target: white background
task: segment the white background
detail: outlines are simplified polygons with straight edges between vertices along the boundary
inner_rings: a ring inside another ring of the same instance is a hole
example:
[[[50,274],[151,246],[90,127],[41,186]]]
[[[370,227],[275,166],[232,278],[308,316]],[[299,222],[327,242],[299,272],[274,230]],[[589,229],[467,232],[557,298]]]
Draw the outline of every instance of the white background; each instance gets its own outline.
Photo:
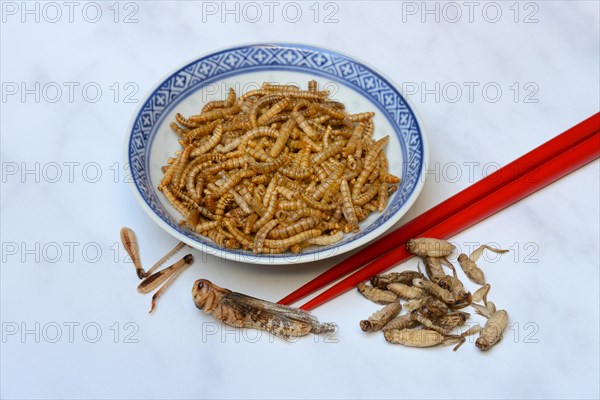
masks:
[[[305,42],[332,48],[369,62],[406,89],[426,126],[431,152],[428,179],[420,198],[403,221],[411,219],[490,172],[599,111],[599,2],[477,2],[471,15],[465,2],[454,3],[462,13],[436,2],[355,2],[297,3],[302,13],[298,21],[290,3],[279,2],[269,17],[269,5],[258,2],[262,14],[256,23],[256,8],[228,3],[234,14],[224,14],[222,2],[140,2],[126,3],[101,2],[102,15],[96,23],[93,6],[81,1],[74,7],[71,23],[68,6],[58,1],[61,17],[43,3],[26,3],[37,15],[23,13],[21,2],[2,2],[1,51],[2,264],[1,273],[1,396],[5,398],[233,398],[357,398],[504,398],[508,397],[597,398],[599,365],[599,164],[595,162],[452,239],[463,250],[472,242],[494,242],[513,251],[494,262],[480,262],[492,286],[491,299],[510,313],[510,325],[501,344],[484,354],[468,343],[456,354],[448,348],[421,350],[389,345],[380,334],[362,334],[357,322],[379,308],[352,291],[315,310],[320,320],[337,322],[341,330],[331,339],[308,337],[290,344],[248,331],[226,331],[193,305],[189,288],[201,276],[234,290],[275,301],[340,260],[276,268],[227,262],[192,251],[196,260],[159,302],[155,315],[148,315],[150,297],[137,294],[134,270],[117,245],[121,225],[131,226],[138,234],[144,265],[150,265],[176,243],[144,214],[130,191],[122,157],[127,125],[138,103],[126,102],[126,94],[139,101],[165,74],[186,61],[217,49],[248,42],[288,41]],[[501,96],[481,91],[485,85],[502,88]],[[95,103],[93,87],[101,87],[102,93]],[[62,88],[62,97],[54,103],[57,86]],[[77,83],[69,100],[68,82]],[[395,269],[415,268],[414,260]],[[439,15],[422,13],[424,7],[438,11]],[[470,99],[468,82],[477,84]],[[123,23],[127,15],[138,22]]]

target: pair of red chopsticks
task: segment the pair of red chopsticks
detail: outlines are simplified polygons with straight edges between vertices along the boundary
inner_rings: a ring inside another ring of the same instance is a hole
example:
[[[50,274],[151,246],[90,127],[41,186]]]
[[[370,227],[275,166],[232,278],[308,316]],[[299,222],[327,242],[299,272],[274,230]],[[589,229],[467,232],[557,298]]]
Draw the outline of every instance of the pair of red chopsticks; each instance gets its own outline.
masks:
[[[300,307],[305,310],[310,310],[353,288],[359,283],[404,261],[412,256],[406,249],[405,244],[408,239],[418,237],[432,237],[446,239],[479,222],[596,159],[600,156],[600,112],[589,118],[472,185],[400,227],[341,262],[284,298],[278,303],[288,305],[322,288],[366,264],[366,266],[338,283]]]

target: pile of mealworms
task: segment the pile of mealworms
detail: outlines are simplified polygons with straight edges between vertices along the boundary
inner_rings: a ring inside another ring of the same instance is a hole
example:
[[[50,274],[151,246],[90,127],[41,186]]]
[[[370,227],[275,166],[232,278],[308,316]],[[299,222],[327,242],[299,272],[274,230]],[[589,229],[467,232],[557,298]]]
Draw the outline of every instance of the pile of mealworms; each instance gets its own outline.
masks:
[[[482,286],[471,295],[458,278],[454,265],[446,258],[455,250],[455,246],[446,241],[432,238],[409,239],[407,246],[408,251],[422,258],[427,276],[423,274],[419,266],[417,271],[393,272],[374,276],[371,280],[371,285],[360,283],[357,290],[368,299],[386,306],[373,314],[366,320],[360,322],[361,329],[366,332],[382,330],[387,341],[391,343],[412,347],[430,347],[455,344],[455,351],[466,341],[466,337],[479,333],[475,344],[479,349],[486,351],[499,342],[508,321],[508,313],[504,310],[497,310],[495,304],[487,298],[491,286],[485,282],[485,275],[476,262],[486,249],[498,253],[508,252],[487,245],[483,245],[474,250],[470,256],[461,253],[457,259],[465,275],[472,281]],[[460,310],[470,306],[479,314],[488,319],[483,329],[477,323],[461,333],[461,328],[467,324],[470,314]],[[447,275],[444,270],[444,266],[452,270],[452,275]],[[408,312],[401,315],[402,308]]]
[[[388,161],[383,150],[389,139],[388,135],[378,140],[372,138],[374,131],[373,112],[349,114],[342,103],[330,99],[328,91],[318,91],[317,81],[309,81],[307,90],[301,90],[298,86],[263,84],[260,89],[249,91],[238,98],[232,88],[226,100],[208,102],[198,114],[186,118],[178,113],[171,127],[180,138],[181,149],[163,168],[164,176],[158,187],[176,210],[185,217],[181,224],[197,233],[208,237],[221,247],[249,249],[256,253],[281,253],[287,250],[298,253],[310,245],[331,245],[342,240],[344,233],[358,232],[360,222],[376,211],[381,212],[386,208],[389,194],[395,192],[400,179],[388,172]]]

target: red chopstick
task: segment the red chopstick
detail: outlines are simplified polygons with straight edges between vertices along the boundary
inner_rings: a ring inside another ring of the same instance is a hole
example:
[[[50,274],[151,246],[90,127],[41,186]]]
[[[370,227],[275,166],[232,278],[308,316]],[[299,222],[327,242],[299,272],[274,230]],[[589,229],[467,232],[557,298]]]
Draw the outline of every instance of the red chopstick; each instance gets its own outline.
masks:
[[[487,196],[436,225],[422,232],[419,236],[425,237],[448,238],[498,212],[592,161],[600,157],[600,132],[596,131],[592,136],[568,150]],[[374,275],[382,272],[413,256],[406,251],[405,243],[399,243],[395,249],[389,252],[343,280],[300,307],[305,310],[310,310],[347,291]]]
[[[280,304],[290,304],[306,296],[340,278],[393,249],[400,243],[417,236],[426,229],[443,221],[473,203],[481,199],[515,179],[556,156],[565,150],[588,138],[600,129],[600,112],[589,118],[526,154],[497,171],[467,188],[388,234],[320,275],[279,301]]]

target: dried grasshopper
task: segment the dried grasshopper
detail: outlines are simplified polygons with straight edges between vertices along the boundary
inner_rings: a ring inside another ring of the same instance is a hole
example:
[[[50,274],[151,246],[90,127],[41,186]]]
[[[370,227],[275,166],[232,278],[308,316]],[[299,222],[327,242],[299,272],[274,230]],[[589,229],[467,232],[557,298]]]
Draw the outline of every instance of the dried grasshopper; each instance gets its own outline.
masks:
[[[364,283],[359,283],[357,289],[363,296],[372,301],[376,303],[384,304],[396,302],[398,298],[396,294],[390,291],[381,289],[375,288]]]
[[[163,264],[176,253],[185,246],[185,242],[180,242],[163,257],[150,268],[147,272],[143,269],[139,253],[139,248],[136,236],[133,230],[127,227],[123,227],[120,232],[121,240],[124,247],[134,264],[136,270],[137,276],[141,279],[147,278],[149,276],[159,267]]]
[[[267,331],[288,341],[292,337],[304,336],[312,332],[318,334],[332,332],[336,329],[333,323],[321,323],[312,315],[300,309],[284,306],[238,293],[218,286],[205,279],[199,279],[194,284],[192,291],[194,302],[197,308],[211,314],[216,318],[228,325],[241,328],[253,328]]]
[[[391,303],[372,314],[367,320],[360,321],[360,326],[363,331],[374,331],[382,329],[386,324],[400,313],[401,309],[401,305],[398,303]]]
[[[413,279],[418,278],[422,278],[424,277],[422,273],[415,271],[403,271],[401,272],[393,272],[385,274],[380,275],[376,275],[371,278],[371,282],[372,286],[382,289],[387,289],[387,286],[392,283],[401,283],[410,286],[412,286]]]
[[[422,257],[445,257],[451,254],[454,250],[455,246],[444,240],[429,238],[419,238],[408,240],[406,245],[409,252]]]
[[[458,257],[458,261],[465,274],[473,281],[478,284],[483,285],[485,284],[485,277],[483,272],[476,264],[476,262],[482,254],[485,249],[492,251],[499,254],[505,253],[509,251],[506,250],[497,249],[487,245],[483,245],[474,250],[470,257],[465,254],[460,254]]]

